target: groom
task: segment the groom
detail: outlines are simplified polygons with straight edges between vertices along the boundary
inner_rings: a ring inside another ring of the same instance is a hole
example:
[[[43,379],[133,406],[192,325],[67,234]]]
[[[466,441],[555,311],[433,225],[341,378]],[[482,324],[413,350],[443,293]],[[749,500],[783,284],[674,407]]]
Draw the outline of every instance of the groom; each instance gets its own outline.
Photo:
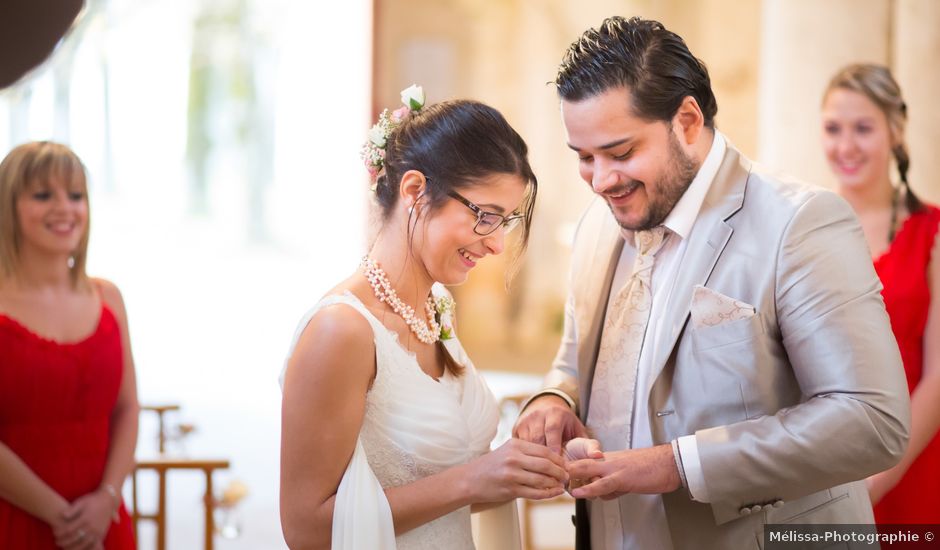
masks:
[[[602,460],[586,459],[569,464],[571,478],[594,481],[571,492],[578,500],[578,547],[595,549],[704,549],[757,548],[765,523],[871,523],[873,517],[863,478],[893,465],[902,455],[908,439],[909,405],[904,374],[861,229],[848,205],[831,192],[769,174],[741,155],[714,126],[717,107],[705,66],[691,54],[683,40],[654,21],[613,17],[587,32],[567,50],[556,79],[569,146],[577,155],[581,175],[598,196],[582,218],[575,238],[564,337],[545,389],[529,402],[515,428],[516,436],[558,449],[568,440],[589,431],[605,452]]]

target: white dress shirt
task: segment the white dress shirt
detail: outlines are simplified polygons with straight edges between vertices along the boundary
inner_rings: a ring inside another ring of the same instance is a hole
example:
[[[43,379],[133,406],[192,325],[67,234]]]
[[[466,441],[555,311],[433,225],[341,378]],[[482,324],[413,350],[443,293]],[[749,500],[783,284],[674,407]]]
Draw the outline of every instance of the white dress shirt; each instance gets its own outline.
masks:
[[[693,229],[704,199],[717,173],[726,148],[724,137],[716,130],[711,147],[702,165],[689,187],[662,224],[668,229],[665,242],[655,257],[651,283],[652,303],[649,322],[637,366],[636,390],[632,421],[632,448],[645,448],[653,446],[647,402],[652,385],[651,373],[658,370],[652,364],[658,346],[668,344],[659,341],[671,332],[670,327],[663,326],[665,317],[662,313],[669,308],[686,308],[689,304],[671,304],[670,299],[678,268],[686,248],[687,239]],[[596,550],[672,550],[662,499],[660,495],[629,494],[612,501],[597,500],[589,501],[592,547]],[[678,439],[689,490],[695,500],[708,502],[694,435],[689,435]],[[630,276],[635,255],[633,231],[624,230],[625,244],[617,265],[610,292],[608,308],[616,295],[615,289],[622,288]],[[576,341],[576,335],[567,333],[562,341]],[[570,352],[576,354],[576,346],[570,346]],[[572,355],[570,364],[576,364],[576,358]]]

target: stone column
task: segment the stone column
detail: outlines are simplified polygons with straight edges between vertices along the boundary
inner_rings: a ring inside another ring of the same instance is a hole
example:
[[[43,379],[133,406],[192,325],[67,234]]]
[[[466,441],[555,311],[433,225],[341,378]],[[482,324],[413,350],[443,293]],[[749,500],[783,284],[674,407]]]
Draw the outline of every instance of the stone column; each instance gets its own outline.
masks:
[[[763,4],[759,99],[758,159],[770,167],[793,175],[807,181],[832,187],[834,180],[825,163],[820,144],[820,114],[821,96],[830,77],[839,67],[852,62],[888,63],[889,59],[891,28],[891,0],[829,0],[822,2],[811,0],[764,0]]]
[[[909,120],[906,135],[911,156],[911,167],[909,178],[912,189],[922,198],[935,204],[940,203],[940,156],[937,151],[940,140],[940,111],[935,100],[936,90],[940,89],[940,73],[937,58],[940,53],[940,3],[935,0],[895,0],[895,23],[893,45],[893,67],[907,104]]]

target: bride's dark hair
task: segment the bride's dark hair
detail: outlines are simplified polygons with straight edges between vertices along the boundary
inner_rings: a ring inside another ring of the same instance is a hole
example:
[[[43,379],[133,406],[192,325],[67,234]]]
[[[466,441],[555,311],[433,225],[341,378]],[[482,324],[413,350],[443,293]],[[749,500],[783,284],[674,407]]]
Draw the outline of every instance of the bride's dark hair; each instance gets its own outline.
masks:
[[[389,217],[398,200],[400,180],[408,170],[419,170],[428,180],[425,194],[432,210],[437,208],[447,199],[449,190],[471,187],[485,177],[496,174],[517,175],[529,185],[522,208],[524,216],[519,256],[527,246],[537,191],[537,180],[528,162],[528,149],[524,141],[497,110],[479,102],[468,100],[453,100],[430,105],[413,114],[388,137],[385,151],[384,172],[376,181],[376,198],[385,220]]]

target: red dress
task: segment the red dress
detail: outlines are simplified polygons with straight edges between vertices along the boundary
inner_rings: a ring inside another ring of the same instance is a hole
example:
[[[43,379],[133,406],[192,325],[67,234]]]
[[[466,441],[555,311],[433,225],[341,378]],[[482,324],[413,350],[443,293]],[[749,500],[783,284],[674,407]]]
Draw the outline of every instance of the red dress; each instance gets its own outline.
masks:
[[[930,301],[930,290],[928,284],[928,265],[940,222],[940,209],[927,205],[923,210],[911,215],[905,222],[887,251],[875,261],[875,268],[884,286],[882,293],[893,331],[898,343],[906,374],[909,390],[913,391],[921,379],[923,364],[924,336]],[[913,463],[897,486],[884,497],[875,508],[876,521],[883,524],[898,523],[940,523],[940,436],[935,436]]]
[[[49,486],[70,502],[98,488],[102,479],[109,447],[110,414],[116,402],[123,372],[123,354],[118,323],[110,310],[104,306],[95,333],[80,342],[62,344],[40,337],[9,317],[0,314],[0,441],[7,446]],[[0,549],[52,550],[56,548],[51,528],[48,524],[0,498]],[[112,523],[103,546],[110,550],[136,548],[130,519],[122,504],[119,523]]]

